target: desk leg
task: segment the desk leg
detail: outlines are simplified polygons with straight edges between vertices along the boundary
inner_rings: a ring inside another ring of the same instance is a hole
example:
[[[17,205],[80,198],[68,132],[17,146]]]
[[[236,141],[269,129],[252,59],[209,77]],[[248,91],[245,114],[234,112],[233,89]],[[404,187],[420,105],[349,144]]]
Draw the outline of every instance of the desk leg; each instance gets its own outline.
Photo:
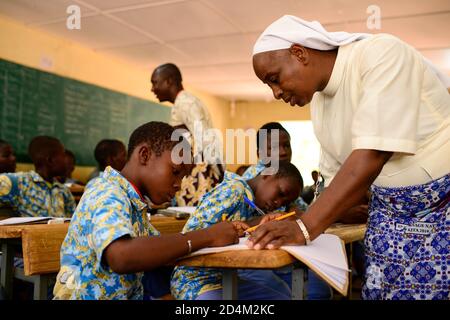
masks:
[[[238,298],[237,270],[235,269],[223,269],[222,272],[222,282],[223,300],[237,300]]]
[[[49,277],[46,275],[38,275],[34,282],[34,300],[47,300],[48,296],[48,291]]]
[[[294,266],[292,273],[292,300],[304,300],[305,294],[305,276],[306,272],[304,267],[296,267]]]
[[[2,253],[1,272],[1,289],[2,289],[6,299],[12,299],[13,289],[13,283],[14,261],[14,247],[6,241],[1,244]]]

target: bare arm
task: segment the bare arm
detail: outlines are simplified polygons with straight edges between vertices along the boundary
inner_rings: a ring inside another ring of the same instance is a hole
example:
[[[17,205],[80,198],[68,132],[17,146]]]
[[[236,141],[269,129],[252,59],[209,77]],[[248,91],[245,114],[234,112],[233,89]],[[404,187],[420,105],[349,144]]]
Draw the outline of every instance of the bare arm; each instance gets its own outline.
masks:
[[[329,226],[351,208],[357,205],[364,196],[370,186],[379,174],[385,164],[393,154],[388,152],[373,150],[355,150],[349,156],[329,186],[320,196],[314,204],[310,206],[306,213],[302,215],[302,220],[306,226],[310,234],[311,240],[317,237]],[[304,243],[305,241],[299,227],[292,221],[273,221],[265,224],[258,228],[252,235],[249,245],[251,247],[258,245],[256,248],[264,248],[267,244],[271,244],[270,248],[274,247],[278,247],[284,244],[293,244]]]
[[[191,240],[192,247],[192,251],[211,246],[224,246],[238,242],[238,235],[237,231],[230,222],[222,222],[209,228],[186,233],[185,235],[179,234],[174,234],[157,236],[132,238],[128,237],[123,237],[111,243],[105,250],[103,257],[103,263],[107,264],[115,272],[121,274],[140,272],[152,269],[167,264],[188,253],[188,248],[187,240]]]

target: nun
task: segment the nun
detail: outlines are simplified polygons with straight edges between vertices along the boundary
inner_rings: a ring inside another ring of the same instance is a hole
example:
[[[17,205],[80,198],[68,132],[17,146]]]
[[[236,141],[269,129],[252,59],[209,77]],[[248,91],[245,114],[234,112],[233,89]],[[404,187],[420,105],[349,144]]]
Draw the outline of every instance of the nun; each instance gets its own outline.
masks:
[[[450,299],[450,96],[447,90],[450,85],[449,78],[439,71],[414,48],[394,36],[386,34],[352,34],[344,32],[327,32],[317,21],[309,22],[294,16],[286,15],[271,24],[258,38],[253,48],[253,67],[258,78],[272,89],[274,97],[294,106],[301,107],[309,103],[315,134],[321,146],[321,157],[319,169],[325,180],[325,189],[307,211],[296,220],[273,221],[269,216],[250,238],[247,246],[256,249],[272,249],[288,244],[307,245],[317,237],[341,215],[355,205],[370,191],[369,216],[365,238],[365,273],[362,292],[363,299]]]

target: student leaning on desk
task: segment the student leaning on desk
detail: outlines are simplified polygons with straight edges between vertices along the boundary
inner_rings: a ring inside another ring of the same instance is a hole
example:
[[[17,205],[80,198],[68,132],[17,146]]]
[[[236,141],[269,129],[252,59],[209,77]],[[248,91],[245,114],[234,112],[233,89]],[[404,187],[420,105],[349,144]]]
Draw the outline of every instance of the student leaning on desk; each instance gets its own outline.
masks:
[[[65,173],[65,160],[64,147],[58,139],[46,136],[39,136],[32,139],[29,146],[29,155],[33,162],[36,171],[0,174],[0,204],[10,205],[20,216],[28,217],[37,216],[70,217],[75,209],[75,202],[73,197],[68,188],[58,182],[55,178]]]
[[[136,129],[129,138],[128,153],[128,161],[120,172],[107,166],[103,175],[88,185],[71,221],[68,232],[61,249],[61,266],[54,289],[54,299],[143,299],[143,289],[142,280],[143,272],[165,265],[199,248],[228,245],[238,242],[238,233],[232,222],[222,222],[207,229],[180,234],[162,235],[148,221],[146,204],[143,197],[147,195],[154,204],[160,204],[172,199],[176,191],[179,190],[182,178],[189,173],[190,164],[175,164],[171,157],[172,150],[178,142],[170,140],[175,128],[161,122],[149,122]]]
[[[258,207],[268,212],[273,211],[292,202],[299,196],[301,188],[300,173],[294,165],[286,161],[279,163],[279,167],[276,173],[271,174],[271,167],[261,174],[247,180],[231,172],[226,172],[224,179],[221,183],[203,196],[198,206],[187,222],[183,230],[188,231],[203,229],[219,222],[224,219],[241,221],[238,226],[244,230],[251,225],[258,224],[262,217],[259,213]],[[174,271],[171,281],[171,292],[175,298],[184,300],[188,299],[203,300],[216,300],[222,297],[221,273],[218,269],[177,266]],[[239,298],[245,300],[267,300],[290,299],[290,290],[287,284],[271,270],[241,270],[239,274]]]

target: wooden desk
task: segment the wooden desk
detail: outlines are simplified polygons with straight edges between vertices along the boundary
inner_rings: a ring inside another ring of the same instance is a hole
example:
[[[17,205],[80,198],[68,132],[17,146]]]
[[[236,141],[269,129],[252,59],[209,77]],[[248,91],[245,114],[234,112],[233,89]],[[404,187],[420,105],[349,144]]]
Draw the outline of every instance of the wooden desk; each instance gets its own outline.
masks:
[[[0,241],[2,254],[1,273],[0,284],[4,291],[7,298],[12,298],[12,282],[14,277],[30,282],[34,283],[34,299],[46,299],[47,295],[47,290],[50,280],[54,278],[60,267],[60,248],[68,229],[69,223],[63,224],[44,224],[22,225],[0,226]],[[179,220],[169,217],[152,217],[151,224],[163,234],[167,234],[180,232],[187,220]],[[17,252],[21,252],[24,260],[24,268],[14,268],[14,257]]]
[[[292,276],[292,298],[295,300],[304,298],[304,286],[306,271],[307,268],[284,250],[246,250],[242,251],[232,251],[203,255],[185,259],[178,261],[177,265],[206,268],[206,267],[222,269],[223,300],[235,300],[238,298],[237,293],[237,269],[275,269],[291,265],[295,263]],[[339,237],[348,245],[350,254],[347,258],[351,259],[351,249],[352,243],[363,239],[366,228],[366,224],[335,224],[326,230],[325,233],[333,234]],[[351,291],[351,281],[349,287]]]
[[[325,233],[337,235],[340,238],[347,244],[350,244],[357,241],[363,240],[366,230],[366,224],[343,224],[339,223],[331,226],[325,231]]]
[[[297,260],[284,250],[241,250],[236,251],[230,251],[192,257],[177,261],[177,265],[197,267],[219,268],[222,272],[222,290],[223,300],[235,300],[238,298],[237,289],[238,285],[237,272],[238,269],[277,269],[294,264]],[[294,268],[292,276],[292,298],[301,300],[304,295],[303,291],[305,278],[304,268]]]

